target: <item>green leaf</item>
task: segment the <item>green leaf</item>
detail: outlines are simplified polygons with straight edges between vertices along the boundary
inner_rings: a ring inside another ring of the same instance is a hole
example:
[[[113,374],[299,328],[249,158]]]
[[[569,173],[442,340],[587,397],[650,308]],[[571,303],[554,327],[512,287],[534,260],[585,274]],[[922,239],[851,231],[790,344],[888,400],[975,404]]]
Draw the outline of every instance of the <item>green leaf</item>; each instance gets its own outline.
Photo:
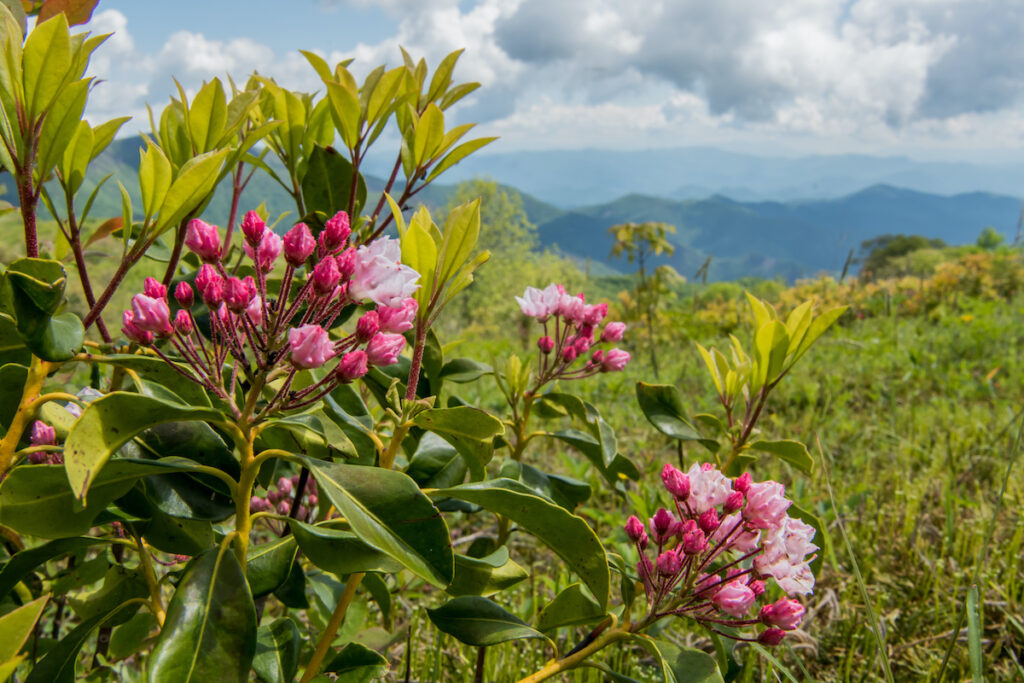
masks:
[[[149,144],[145,151],[140,150],[140,163],[138,173],[140,189],[145,217],[147,221],[163,203],[172,182],[173,171],[170,162],[162,150],[156,144]]]
[[[10,263],[4,275],[3,286],[3,297],[5,301],[11,301],[14,307],[9,311],[17,315],[22,308],[41,316],[50,316],[57,312],[63,301],[67,279],[63,266],[56,260],[33,258],[21,258]]]
[[[387,659],[379,653],[358,643],[353,642],[348,644],[325,666],[324,671],[336,674],[338,683],[368,683],[375,680],[379,680],[388,670]]]
[[[114,565],[109,568],[104,577],[101,586],[94,590],[76,594],[69,598],[68,603],[78,617],[86,620],[112,612],[116,607],[129,600],[149,596],[149,590],[141,569],[129,569],[121,565]],[[110,625],[118,625],[127,621],[132,615],[127,611],[110,619]]]
[[[195,96],[189,108],[188,124],[192,139],[197,150],[202,153],[211,150],[220,138],[227,121],[227,104],[224,89],[219,79],[215,78],[203,86]]]
[[[799,345],[791,357],[790,366],[802,357],[816,340],[834,324],[846,311],[850,307],[846,306],[840,306],[824,312],[812,321]]]
[[[291,535],[258,545],[250,545],[247,553],[246,574],[253,597],[259,598],[272,592],[281,586],[288,577],[297,552],[296,539]]]
[[[244,683],[249,680],[250,667],[256,652],[257,630],[256,609],[243,572],[234,553],[227,546],[209,550],[192,561],[168,605],[166,620],[148,660],[149,681],[153,683],[179,683],[215,681]]]
[[[788,333],[784,324],[777,320],[773,320],[758,329],[755,337],[756,357],[757,355],[756,372],[752,388],[755,391],[759,390],[764,384],[773,382],[782,371],[789,347],[789,340]]]
[[[265,683],[291,683],[298,669],[299,654],[302,642],[302,637],[294,621],[286,616],[259,627],[257,636],[256,653],[253,662],[253,668],[258,677]]]
[[[28,35],[25,42],[22,62],[27,114],[31,119],[35,119],[46,110],[66,80],[72,64],[72,53],[70,33],[66,18],[62,15],[58,15],[36,26]]]
[[[441,283],[445,282],[466,265],[479,240],[480,228],[480,198],[454,208],[450,211],[445,221],[444,238],[442,252],[440,259],[438,279]]]
[[[213,191],[228,150],[224,149],[198,155],[185,164],[168,189],[159,211],[157,235],[172,226],[177,226],[187,215],[197,209]]]
[[[326,82],[328,99],[330,103],[332,116],[338,132],[345,144],[350,150],[354,148],[359,136],[359,128],[361,109],[357,94],[341,83],[333,82]]]
[[[84,537],[82,538],[63,538],[47,542],[37,547],[26,549],[14,554],[0,569],[0,600],[13,590],[15,586],[36,569],[52,559],[99,544],[109,543],[105,539]]]
[[[966,604],[968,632],[969,658],[973,683],[984,683],[984,655],[982,643],[983,633],[982,629],[981,612],[979,606],[980,598],[977,584],[972,584],[968,590]]]
[[[76,123],[76,130],[64,150],[59,167],[64,181],[72,195],[76,193],[84,180],[87,167],[92,158],[92,152],[94,141],[93,131],[87,121],[81,120]]]
[[[19,407],[28,373],[28,368],[23,365],[11,363],[0,366],[0,433],[6,433]]]
[[[581,584],[575,582],[563,590],[550,602],[545,605],[538,615],[536,623],[539,631],[548,632],[564,626],[577,626],[593,623],[604,618],[606,612],[592,597],[585,593]]]
[[[552,502],[543,499],[521,483],[510,479],[496,479],[434,491],[430,494],[436,498],[450,497],[479,505],[493,512],[504,516],[538,538],[568,564],[569,568],[577,573],[603,607],[607,605],[610,579],[607,557],[599,539],[585,521]]]
[[[389,555],[415,574],[434,585],[447,586],[454,576],[454,561],[447,525],[437,510],[412,479],[402,473],[378,468],[326,463],[307,457],[296,457],[315,475],[321,494],[326,495],[361,539]]]
[[[420,274],[420,287],[416,290],[414,297],[419,305],[420,310],[426,311],[433,293],[435,271],[437,267],[437,246],[429,233],[414,220],[410,224],[401,239],[401,256],[403,264],[407,265]]]
[[[197,555],[213,545],[215,538],[212,524],[205,520],[174,517],[166,514],[144,494],[146,487],[144,483],[135,487],[117,501],[118,507],[134,517],[145,521],[132,522],[132,527],[154,548],[170,554]]]
[[[466,383],[474,381],[485,375],[491,374],[493,370],[492,366],[467,358],[456,358],[444,364],[440,374],[440,378],[457,383]]]
[[[301,184],[302,196],[307,212],[323,212],[328,218],[343,210],[348,211],[352,201],[353,175],[355,175],[355,195],[352,214],[358,216],[366,200],[367,191],[365,181],[362,175],[355,171],[350,161],[331,147],[322,147],[317,145],[309,156],[308,167]]]
[[[703,438],[685,418],[680,395],[678,389],[673,385],[656,385],[638,381],[636,385],[636,393],[639,406],[650,423],[659,431],[675,439],[687,441],[699,441]]]
[[[465,459],[458,454],[457,450],[436,434],[427,431],[422,437],[405,472],[423,488],[442,488],[462,484],[468,470]]]
[[[75,661],[80,650],[96,628],[109,621],[121,621],[135,613],[141,605],[136,601],[135,603],[119,605],[109,612],[100,614],[84,621],[58,641],[35,666],[26,678],[24,683],[72,683],[76,680]]]
[[[0,523],[21,533],[46,538],[61,538],[85,534],[94,524],[95,519],[111,502],[127,493],[138,479],[147,475],[189,470],[195,466],[184,459],[172,458],[168,462],[121,459],[111,461],[95,479],[88,502],[83,507],[68,484],[63,467],[46,465],[23,465],[10,471],[0,487]]]
[[[444,172],[471,154],[498,139],[497,137],[484,137],[467,141],[459,145],[453,149],[433,168],[426,181],[427,183],[431,182]]]
[[[47,603],[49,596],[45,595],[0,617],[0,663],[6,663],[14,660],[32,632]],[[4,676],[0,676],[0,681],[7,680]]]
[[[812,457],[803,443],[793,440],[783,440],[773,441],[759,440],[750,444],[750,449],[772,454],[807,474],[812,473],[814,465]]]
[[[41,180],[46,178],[62,157],[68,145],[77,132],[85,107],[88,92],[92,79],[81,79],[62,87],[46,114],[39,140],[39,146],[37,154],[37,167],[34,172],[37,178]]]
[[[316,566],[341,577],[358,572],[377,572],[394,573],[400,571],[403,565],[365,542],[352,532],[323,525],[312,525],[293,520],[289,520],[290,528],[304,555]]]
[[[413,146],[413,156],[416,167],[420,166],[430,159],[441,144],[444,136],[444,116],[441,110],[435,104],[430,103],[419,118],[415,126]]]
[[[418,427],[438,434],[456,448],[465,459],[474,480],[484,479],[485,467],[494,454],[493,438],[506,432],[501,421],[481,410],[467,406],[458,407],[426,410],[416,415],[412,422]]]
[[[605,450],[598,439],[584,432],[574,429],[567,429],[547,433],[548,437],[556,438],[576,448],[587,457],[606,479],[613,486],[623,479],[639,480],[640,474],[635,465],[621,454],[617,454],[609,467],[604,465],[604,454]]]
[[[223,419],[220,413],[209,408],[191,407],[165,400],[126,392],[113,392],[89,404],[73,427],[65,444],[64,456],[68,479],[77,497],[84,501],[93,481],[115,451],[135,436],[154,424],[195,420],[219,422]]]
[[[725,683],[718,667],[717,662],[713,656],[697,649],[677,646],[673,643],[663,640],[657,640],[656,645],[668,668],[673,683]]]
[[[455,598],[435,609],[427,609],[428,616],[438,629],[454,637],[462,643],[473,646],[487,646],[499,644],[510,640],[536,638],[550,642],[545,635],[532,628],[528,624],[487,598],[472,596],[464,596]]]
[[[35,355],[44,360],[54,362],[60,362],[71,359],[83,345],[85,334],[83,324],[76,314],[68,312],[51,317],[42,327],[31,326],[28,330],[22,332],[26,345]],[[22,321],[25,317],[19,317],[19,328]]]
[[[455,559],[455,577],[446,590],[452,596],[474,595],[481,596],[490,596],[519,583],[529,577],[529,573],[522,567],[510,559],[507,547],[503,546],[485,557],[477,558],[456,554]]]
[[[211,407],[211,401],[202,386],[185,378],[166,362],[162,359],[156,357],[130,354],[112,354],[107,356],[93,356],[91,362],[100,363],[131,370],[143,378],[165,387],[170,390],[184,401],[190,405],[202,407]]]

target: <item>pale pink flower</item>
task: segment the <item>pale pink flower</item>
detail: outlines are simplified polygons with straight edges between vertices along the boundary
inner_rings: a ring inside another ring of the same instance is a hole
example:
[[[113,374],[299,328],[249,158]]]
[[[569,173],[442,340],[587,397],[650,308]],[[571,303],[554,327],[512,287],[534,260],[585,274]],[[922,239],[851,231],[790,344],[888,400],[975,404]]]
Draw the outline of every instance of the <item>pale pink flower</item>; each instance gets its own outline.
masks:
[[[716,507],[724,503],[732,491],[731,481],[716,468],[704,469],[701,464],[695,463],[687,472],[690,480],[691,492],[688,501],[691,508],[698,514],[705,512],[708,508]]]
[[[623,350],[615,348],[608,351],[605,354],[601,362],[601,368],[602,372],[622,371],[629,362],[631,357],[629,353]]]
[[[369,363],[376,366],[382,366],[396,363],[401,352],[405,344],[405,338],[401,335],[379,333],[372,338],[367,346],[366,352]]]
[[[783,485],[771,480],[751,484],[746,494],[747,502],[743,512],[743,517],[752,528],[767,529],[777,526],[786,514],[791,502],[784,497],[785,489]]]
[[[255,296],[246,307],[245,312],[251,322],[256,326],[262,325],[263,319],[263,301],[261,297]]]
[[[721,587],[710,600],[721,611],[738,618],[744,616],[756,599],[754,592],[746,585],[738,581],[730,581]]]
[[[140,328],[134,321],[134,313],[130,310],[125,310],[122,315],[122,333],[130,340],[142,346],[150,346],[154,341],[155,335],[151,332]]]
[[[583,322],[586,304],[582,295],[571,295],[567,293],[562,293],[557,306],[557,313],[567,320],[575,324],[579,324]]]
[[[144,294],[136,294],[132,300],[132,307],[133,321],[136,327],[144,331],[148,331],[158,336],[170,336],[173,331],[170,320],[170,314],[167,300],[149,297]]]
[[[553,283],[542,290],[532,287],[527,287],[522,297],[515,297],[523,314],[537,319],[542,323],[557,311],[563,291],[560,286]]]
[[[257,247],[253,247],[248,241],[244,244],[244,250],[247,256],[254,261],[263,272],[269,272],[274,269],[275,261],[282,252],[283,248],[283,241],[277,234],[272,231],[266,230],[263,235]]]
[[[743,527],[743,521],[740,515],[734,513],[723,518],[712,537],[714,543],[719,544],[728,536],[728,546],[740,552],[745,554],[753,550],[757,547],[761,535],[759,531],[752,531]]]
[[[690,481],[688,475],[684,474],[670,463],[666,463],[661,473],[661,477],[666,488],[676,499],[681,501],[685,500],[689,497],[691,489]]]
[[[393,333],[402,333],[412,328],[415,323],[418,305],[414,298],[406,298],[399,307],[384,306],[377,309],[381,331]]]
[[[766,625],[788,630],[793,630],[799,626],[805,613],[805,609],[801,603],[795,600],[786,598],[781,598],[773,604],[763,606],[760,612],[761,621]]]
[[[289,330],[289,343],[291,351],[292,363],[299,368],[306,369],[319,367],[335,355],[331,341],[326,330],[317,325],[303,325],[303,326]]]
[[[626,324],[621,322],[610,322],[605,326],[600,338],[602,342],[618,342],[623,338],[626,328]]]
[[[417,282],[420,276],[415,270],[401,263],[401,250],[399,241],[391,238],[382,238],[358,248],[355,255],[355,262],[348,288],[348,294],[353,301],[360,302],[368,299],[379,305],[397,307],[401,306],[406,298],[410,297],[419,286]]]
[[[666,577],[675,576],[680,570],[682,566],[682,560],[678,553],[674,550],[666,550],[659,555],[657,559],[657,567],[658,571],[661,575]]]

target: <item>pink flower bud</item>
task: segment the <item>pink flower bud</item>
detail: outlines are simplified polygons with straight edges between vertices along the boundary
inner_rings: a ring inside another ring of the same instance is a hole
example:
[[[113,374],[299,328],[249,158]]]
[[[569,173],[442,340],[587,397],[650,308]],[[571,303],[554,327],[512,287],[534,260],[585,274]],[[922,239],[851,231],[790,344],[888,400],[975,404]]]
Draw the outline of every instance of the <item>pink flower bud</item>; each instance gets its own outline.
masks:
[[[608,303],[601,303],[591,306],[584,306],[583,320],[584,324],[591,326],[597,326],[607,316],[608,308]]]
[[[745,494],[749,489],[752,482],[752,478],[749,472],[745,472],[741,475],[733,480],[733,489]]]
[[[684,501],[689,497],[691,488],[689,477],[669,463],[666,464],[661,473],[661,477],[666,488],[675,499],[680,501]]]
[[[657,567],[659,574],[665,577],[671,577],[677,575],[682,566],[682,560],[677,552],[673,550],[666,550],[659,555],[657,559]]]
[[[750,581],[748,585],[757,597],[759,597],[764,593],[766,589],[764,581],[760,580],[754,580]]]
[[[245,288],[247,295],[250,300],[257,295],[257,286],[253,277],[250,275],[243,278],[242,282]]]
[[[336,259],[340,274],[343,279],[351,278],[356,268],[357,262],[357,251],[355,247],[350,247],[337,255]]]
[[[627,326],[621,322],[610,322],[605,327],[600,338],[602,342],[617,342],[622,339]]]
[[[269,503],[264,499],[254,495],[250,499],[250,513],[260,512],[269,509]]]
[[[730,581],[720,588],[710,600],[721,611],[735,617],[742,617],[757,598],[751,589],[738,581]]]
[[[149,297],[143,294],[136,294],[132,300],[133,322],[139,329],[150,332],[157,336],[165,337],[171,335],[173,331],[170,321],[170,313],[166,299],[158,299]]]
[[[555,344],[553,340],[550,336],[545,335],[538,339],[537,343],[538,347],[542,353],[546,354],[550,353],[553,349]]]
[[[378,333],[370,341],[366,350],[368,362],[373,365],[378,366],[390,365],[396,363],[401,352],[405,344],[405,339],[402,335]]]
[[[289,478],[285,477],[280,477],[277,482],[277,489],[281,495],[287,496],[292,493],[293,487],[292,482]]]
[[[221,277],[217,270],[213,265],[207,264],[203,264],[198,271],[195,280],[195,286],[201,296],[210,283],[215,282],[221,282]]]
[[[247,307],[246,306],[245,312],[254,326],[258,326],[262,325],[263,319],[263,300],[257,296],[252,299]]]
[[[313,288],[317,295],[323,296],[329,294],[334,291],[340,281],[341,277],[337,265],[336,260],[332,258],[325,258],[318,263],[314,268],[311,277],[313,284]]]
[[[283,241],[285,259],[294,267],[302,266],[313,252],[316,246],[316,242],[308,226],[300,222],[285,234]]]
[[[346,241],[351,233],[349,217],[346,211],[340,211],[326,222],[324,229],[320,234],[320,242],[326,253],[332,251]]]
[[[368,370],[368,358],[366,353],[362,350],[355,350],[344,355],[336,368],[336,372],[342,382],[347,383],[364,376]]]
[[[786,630],[793,630],[799,626],[805,613],[805,609],[802,604],[795,600],[786,598],[781,598],[774,603],[762,607],[760,614],[761,620],[764,624]]]
[[[311,508],[315,508],[318,503],[318,497],[315,495],[308,495],[306,498],[307,502]]]
[[[56,444],[56,435],[55,428],[39,420],[35,420],[32,426],[30,436],[30,446],[52,446]]]
[[[656,543],[663,544],[670,537],[677,534],[681,528],[681,524],[676,519],[673,514],[664,508],[660,508],[649,521],[651,533]]]
[[[627,535],[633,542],[638,541],[645,532],[644,525],[635,515],[631,515],[628,519],[624,527]]]
[[[604,351],[599,349],[594,351],[589,362],[588,361],[588,366],[593,367],[600,366],[604,358]]]
[[[381,331],[393,333],[402,333],[413,328],[419,306],[414,298],[406,298],[399,307],[381,306],[377,310]]]
[[[283,515],[290,515],[291,505],[289,501],[281,500],[277,505],[276,509],[278,514]]]
[[[263,235],[262,240],[258,247],[253,247],[247,241],[244,245],[244,249],[247,256],[255,262],[262,272],[269,272],[274,269],[275,261],[282,252],[283,244],[282,239],[274,232],[267,230]]]
[[[254,296],[242,281],[234,277],[228,277],[226,281],[223,294],[224,302],[230,311],[237,314],[245,310]]]
[[[270,490],[267,494],[266,498],[271,505],[275,505],[283,499],[283,495],[276,490]]]
[[[253,247],[259,246],[263,240],[266,229],[265,223],[256,211],[248,211],[245,215],[241,223],[241,230],[247,243]]]
[[[746,499],[742,492],[734,490],[727,498],[724,504],[724,510],[727,514],[732,513],[742,508]]]
[[[221,246],[219,233],[216,227],[208,224],[199,219],[193,219],[188,225],[186,234],[185,245],[199,256],[201,260],[207,263],[215,263],[221,259]]]
[[[717,529],[720,523],[717,511],[713,508],[710,508],[698,517],[698,524],[701,530],[706,534],[711,534]]]
[[[582,356],[588,352],[592,344],[591,339],[582,335],[580,335],[572,342],[578,356]]]
[[[563,348],[561,353],[563,361],[570,363],[576,359],[577,355],[577,351],[575,347],[571,345],[568,345]]]
[[[630,359],[630,353],[616,348],[610,350],[606,353],[602,363],[602,372],[622,371]]]
[[[785,636],[785,631],[775,628],[770,628],[759,634],[757,639],[760,644],[770,646],[776,646],[781,643]]]
[[[175,315],[174,324],[175,330],[181,335],[186,337],[192,333],[194,328],[191,316],[186,309],[179,309]]]
[[[156,279],[151,277],[146,277],[144,283],[144,294],[149,297],[158,299],[166,297],[167,291],[166,287]]]
[[[693,529],[683,533],[682,545],[684,553],[688,555],[699,555],[707,549],[708,545],[706,538],[705,533],[699,529]]]
[[[361,316],[357,322],[356,329],[356,339],[359,344],[365,343],[373,338],[380,330],[379,317],[377,311],[368,311]]]
[[[332,342],[329,338],[327,331],[317,325],[308,324],[289,330],[289,341],[292,362],[297,368],[306,369],[319,367],[335,355]]]
[[[122,333],[131,341],[143,346],[149,346],[154,342],[155,336],[152,332],[144,330],[134,323],[134,314],[131,310],[123,312],[122,319],[123,323],[122,328]]]
[[[183,281],[178,283],[175,289],[174,295],[177,302],[180,307],[186,309],[190,309],[194,302],[194,292],[191,286],[186,282]]]

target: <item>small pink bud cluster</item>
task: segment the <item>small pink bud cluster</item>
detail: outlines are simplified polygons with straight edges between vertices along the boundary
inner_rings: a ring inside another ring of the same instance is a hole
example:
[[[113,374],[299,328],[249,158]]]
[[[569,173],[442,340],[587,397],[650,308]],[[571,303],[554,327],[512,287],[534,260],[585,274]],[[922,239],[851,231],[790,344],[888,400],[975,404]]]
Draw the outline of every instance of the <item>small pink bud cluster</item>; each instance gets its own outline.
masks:
[[[695,464],[685,473],[667,463],[661,473],[664,486],[673,499],[674,512],[661,507],[645,526],[636,516],[630,516],[624,530],[641,555],[637,568],[654,616],[688,616],[716,631],[716,625],[739,627],[762,625],[768,627],[753,638],[731,637],[771,645],[780,643],[786,631],[799,627],[805,610],[799,601],[785,597],[761,607],[756,617],[750,613],[756,603],[767,600],[765,581],[771,577],[786,595],[811,594],[815,581],[808,565],[818,548],[812,543],[815,529],[786,513],[792,502],[784,498],[784,486],[774,481],[754,483],[748,473],[730,481],[712,463]]]
[[[295,501],[301,479],[299,475],[294,475],[290,477],[280,477],[275,484],[274,488],[268,490],[264,497],[253,495],[250,500],[250,513],[269,511],[285,516],[290,516],[292,507]],[[294,518],[300,521],[308,521],[318,505],[318,490],[315,480],[311,477],[306,480]]]
[[[622,371],[630,359],[630,353],[617,348],[605,349],[594,348],[598,345],[617,342],[623,338],[626,327],[622,322],[607,322],[599,334],[597,329],[608,314],[608,304],[586,304],[583,294],[569,295],[561,285],[553,283],[542,290],[527,286],[523,296],[516,299],[524,315],[537,319],[544,326],[544,335],[539,338],[537,344],[540,351],[540,379],[542,384],[555,379],[577,379],[602,372]],[[581,365],[576,362],[585,358],[586,362]]]
[[[56,446],[56,431],[53,427],[37,419],[33,424],[30,432],[29,441],[31,447],[50,446]],[[31,464],[63,464],[63,457],[60,451],[36,451],[28,454],[27,461]]]
[[[122,331],[130,341],[149,347],[165,339],[192,370],[187,376],[226,399],[233,395],[238,372],[248,375],[282,366],[288,373],[283,387],[263,410],[299,408],[316,402],[341,382],[350,382],[365,375],[369,367],[396,363],[406,343],[401,333],[414,327],[418,304],[410,296],[417,288],[418,273],[401,263],[399,241],[385,237],[366,245],[350,245],[349,217],[344,211],[330,218],[316,239],[307,225],[299,222],[281,238],[268,228],[256,211],[248,211],[241,224],[245,252],[252,263],[255,276],[238,277],[228,270],[218,228],[197,219],[189,222],[185,243],[202,261],[192,283],[179,282],[172,293],[179,308],[172,318],[167,289],[155,279],[147,278],[144,291],[132,298],[131,310],[124,311]],[[329,333],[344,308],[354,305],[377,305],[358,320],[356,332],[333,339]],[[289,390],[296,371],[319,368],[335,358],[338,365],[318,382],[299,391]],[[279,289],[268,288],[267,278],[283,253],[286,268]],[[200,302],[209,310],[209,333],[199,326],[193,309]],[[225,379],[224,370],[229,354],[234,360],[235,371]],[[171,362],[158,347],[153,350]]]

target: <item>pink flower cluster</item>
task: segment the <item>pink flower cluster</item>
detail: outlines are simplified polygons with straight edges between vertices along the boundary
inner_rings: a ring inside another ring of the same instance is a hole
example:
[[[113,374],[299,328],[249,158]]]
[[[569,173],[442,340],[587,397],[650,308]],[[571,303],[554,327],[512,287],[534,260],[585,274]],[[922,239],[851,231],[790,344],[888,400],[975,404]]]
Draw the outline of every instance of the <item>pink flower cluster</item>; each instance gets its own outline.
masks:
[[[596,330],[608,314],[608,304],[586,304],[583,294],[569,295],[561,285],[553,283],[542,290],[527,286],[523,296],[516,299],[524,315],[535,318],[544,326],[544,334],[537,342],[541,355],[540,384],[556,379],[576,379],[602,372],[621,371],[630,360],[630,353],[617,348],[593,349],[597,345],[621,341],[627,326],[621,322],[608,322],[598,335]],[[589,353],[589,359],[581,366],[573,367],[578,359],[585,358]]]
[[[193,371],[187,375],[225,399],[232,394],[238,371],[248,376],[280,366],[291,368],[285,383],[267,408],[298,408],[316,402],[340,382],[350,382],[366,374],[369,366],[395,364],[406,343],[401,333],[414,326],[418,305],[410,296],[417,288],[418,273],[401,263],[399,241],[386,237],[362,246],[349,245],[349,216],[342,211],[329,220],[316,239],[306,224],[298,223],[281,238],[268,228],[256,212],[248,212],[241,223],[245,252],[256,274],[238,278],[227,266],[218,228],[197,219],[190,222],[184,244],[203,261],[191,284],[182,280],[172,292],[179,308],[172,319],[166,288],[155,279],[147,278],[143,292],[133,297],[130,310],[124,312],[122,332],[132,341],[163,353],[154,343],[166,339]],[[353,305],[377,305],[358,319],[355,333],[333,339],[329,333],[344,308]],[[296,392],[290,391],[291,381],[297,370],[318,368],[337,357],[337,365],[322,381]],[[201,301],[209,312],[209,334],[201,334],[193,309]],[[278,288],[269,286],[268,278],[283,253],[286,266]],[[236,361],[227,386],[223,371],[229,354]]]
[[[774,646],[782,640],[786,631],[799,627],[805,610],[799,601],[784,597],[768,604],[765,581],[771,577],[787,596],[812,593],[815,581],[808,565],[818,547],[812,543],[815,532],[811,526],[786,514],[792,502],[785,498],[784,486],[775,481],[753,482],[748,472],[735,479],[726,478],[713,464],[695,464],[685,473],[667,463],[660,476],[674,503],[674,512],[661,507],[645,526],[635,515],[630,517],[624,529],[641,557],[637,567],[653,616],[689,616],[715,632],[718,625],[737,627],[761,625],[767,627],[754,638],[730,637]],[[754,617],[750,612],[758,602],[764,603]]]
[[[300,475],[296,474],[290,477],[281,477],[277,480],[275,488],[269,489],[264,497],[253,495],[250,500],[250,512],[273,511],[280,515],[289,516],[301,481]],[[295,517],[298,521],[308,521],[311,514],[316,508],[318,501],[318,489],[314,479],[310,476],[305,483]]]
[[[37,419],[33,424],[30,431],[29,442],[31,447],[46,446],[56,446],[56,431],[53,427]],[[36,451],[28,454],[27,461],[31,464],[63,464],[63,454],[58,451]]]

